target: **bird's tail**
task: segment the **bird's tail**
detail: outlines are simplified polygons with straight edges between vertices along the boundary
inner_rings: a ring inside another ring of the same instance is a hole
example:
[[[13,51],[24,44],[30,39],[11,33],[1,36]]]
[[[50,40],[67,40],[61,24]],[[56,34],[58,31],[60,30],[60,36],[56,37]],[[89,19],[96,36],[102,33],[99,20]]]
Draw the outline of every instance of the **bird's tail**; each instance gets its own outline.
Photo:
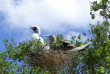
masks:
[[[82,50],[87,46],[91,44],[92,43],[88,43],[79,47],[74,48],[74,49],[69,50],[67,51],[71,53],[76,52]]]

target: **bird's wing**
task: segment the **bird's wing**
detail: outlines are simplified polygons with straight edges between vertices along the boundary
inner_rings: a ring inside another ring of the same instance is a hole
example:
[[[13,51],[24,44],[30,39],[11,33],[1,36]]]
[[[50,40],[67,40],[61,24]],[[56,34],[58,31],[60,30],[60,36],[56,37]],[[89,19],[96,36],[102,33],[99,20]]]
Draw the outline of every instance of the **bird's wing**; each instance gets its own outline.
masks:
[[[70,48],[71,49],[76,47],[73,45],[68,41],[62,41],[63,46],[66,47],[67,50],[69,50],[67,48]]]
[[[68,41],[62,41],[60,42],[64,45],[70,45],[70,42]]]
[[[41,44],[42,42],[43,46],[45,41],[44,42],[43,38],[39,37],[40,41]]]
[[[88,43],[79,47],[77,47],[67,51],[68,52],[72,53],[75,52],[79,51],[83,49],[87,46],[91,44],[92,43]]]

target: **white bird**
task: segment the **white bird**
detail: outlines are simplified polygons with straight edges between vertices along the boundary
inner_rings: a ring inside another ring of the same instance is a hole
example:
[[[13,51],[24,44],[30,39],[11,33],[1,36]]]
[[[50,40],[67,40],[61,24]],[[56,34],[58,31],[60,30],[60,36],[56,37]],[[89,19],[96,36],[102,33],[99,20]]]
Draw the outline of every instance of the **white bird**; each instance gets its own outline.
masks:
[[[88,43],[79,47],[76,47],[72,45],[67,41],[62,41],[59,43],[62,43],[62,45],[56,45],[56,49],[60,49],[64,51],[66,51],[70,53],[73,52],[71,53],[76,52],[82,50],[87,46],[91,44],[89,43]],[[54,45],[56,42],[56,37],[54,35],[51,35],[47,36],[44,37],[48,37],[50,40],[50,47],[51,49],[55,49]]]
[[[33,33],[30,39],[32,41],[37,40],[35,39],[39,39],[39,42],[43,45],[44,45],[44,41],[43,38],[39,37],[41,32],[40,33],[40,28],[37,26],[32,26],[34,27],[29,26],[31,30],[32,29],[34,31],[34,35]]]

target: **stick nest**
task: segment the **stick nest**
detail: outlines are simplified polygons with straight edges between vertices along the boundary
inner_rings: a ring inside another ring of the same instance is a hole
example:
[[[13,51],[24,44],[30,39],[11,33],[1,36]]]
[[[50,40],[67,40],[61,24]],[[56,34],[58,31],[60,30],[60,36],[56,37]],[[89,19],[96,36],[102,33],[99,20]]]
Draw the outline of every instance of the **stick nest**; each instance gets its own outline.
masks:
[[[28,63],[30,66],[34,66],[35,67],[36,66],[46,70],[48,70],[52,72],[57,72],[66,67],[71,67],[69,66],[71,62],[71,54],[69,54],[65,51],[59,50],[51,50],[50,52],[42,51],[44,50],[33,53],[29,54],[28,59]]]

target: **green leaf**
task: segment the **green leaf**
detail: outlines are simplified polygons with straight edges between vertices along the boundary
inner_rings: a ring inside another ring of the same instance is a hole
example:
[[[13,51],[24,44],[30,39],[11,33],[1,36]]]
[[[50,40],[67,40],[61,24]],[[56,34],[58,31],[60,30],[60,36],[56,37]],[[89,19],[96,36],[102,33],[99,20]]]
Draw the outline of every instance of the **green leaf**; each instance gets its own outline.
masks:
[[[84,36],[86,36],[86,33],[83,33]]]
[[[102,67],[97,67],[97,71],[101,73],[105,73],[104,74],[106,73],[106,68]]]
[[[81,35],[79,33],[78,39],[81,40]]]

